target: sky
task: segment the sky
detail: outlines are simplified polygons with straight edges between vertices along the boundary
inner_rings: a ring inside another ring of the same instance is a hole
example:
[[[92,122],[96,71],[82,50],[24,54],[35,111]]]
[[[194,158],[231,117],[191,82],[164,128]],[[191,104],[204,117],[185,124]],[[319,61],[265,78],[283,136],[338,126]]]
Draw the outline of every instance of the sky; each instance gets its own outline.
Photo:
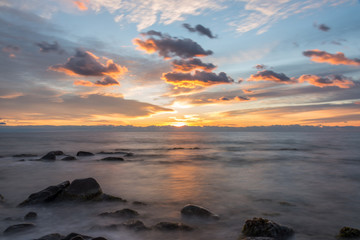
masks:
[[[219,126],[236,127],[282,125],[343,126],[360,126],[360,6],[360,1],[352,0],[188,0],[0,0],[0,125],[7,126],[36,125],[82,125],[185,126]]]

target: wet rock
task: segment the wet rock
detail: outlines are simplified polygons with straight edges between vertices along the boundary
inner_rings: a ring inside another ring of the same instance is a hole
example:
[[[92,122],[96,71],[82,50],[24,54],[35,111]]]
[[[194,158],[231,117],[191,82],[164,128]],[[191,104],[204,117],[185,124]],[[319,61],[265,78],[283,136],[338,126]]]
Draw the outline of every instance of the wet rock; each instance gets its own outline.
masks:
[[[13,157],[20,158],[33,157],[37,157],[37,155],[35,154],[15,154],[17,155],[13,155]]]
[[[94,156],[94,154],[90,152],[83,151],[79,151],[76,155],[77,156]]]
[[[3,203],[4,202],[4,198],[0,193],[0,203]]]
[[[207,209],[203,207],[195,205],[189,204],[185,206],[184,206],[181,211],[182,216],[188,217],[192,217],[206,219],[211,219],[218,220],[219,218],[219,216],[211,212]]]
[[[89,236],[76,233],[71,233],[69,234],[64,238],[61,240],[84,240],[91,239],[93,238]]]
[[[147,204],[143,202],[139,201],[133,201],[132,204],[135,205],[142,206],[146,206]]]
[[[122,226],[126,228],[131,230],[138,231],[150,230],[150,228],[146,227],[144,223],[142,221],[138,220],[129,220],[127,221],[123,223],[122,222]]]
[[[28,213],[24,216],[24,220],[31,221],[31,220],[35,220],[37,217],[37,213],[35,212],[30,212]]]
[[[98,216],[107,217],[124,218],[134,218],[140,215],[139,214],[137,211],[130,209],[127,208],[113,212],[108,212],[102,213]]]
[[[194,230],[194,228],[188,225],[182,223],[172,222],[158,222],[153,228],[160,231],[190,231]]]
[[[27,231],[35,227],[35,225],[30,223],[25,223],[21,224],[18,224],[10,226],[4,230],[3,234],[6,235],[16,234],[19,233]]]
[[[56,199],[61,192],[70,185],[70,181],[66,181],[56,186],[51,186],[43,190],[36,193],[31,194],[27,199],[18,205],[19,207],[37,204],[48,203]]]
[[[61,240],[65,237],[63,236],[58,233],[51,233],[53,234],[49,234],[41,237],[37,239],[33,239],[36,240]]]
[[[71,182],[71,183],[62,193],[60,197],[60,199],[69,200],[90,200],[95,198],[101,195],[102,194],[102,190],[100,186],[97,181],[93,178],[87,178],[83,179],[77,179]]]
[[[285,239],[290,236],[294,234],[294,230],[288,227],[284,226],[282,226],[276,223],[266,219],[260,218],[254,218],[251,220],[247,220],[244,225],[242,231],[243,234],[248,237],[268,237],[278,239]]]
[[[102,237],[97,237],[95,238],[91,239],[93,240],[108,240],[106,238]]]
[[[48,153],[42,157],[41,156],[41,160],[54,161],[56,160],[56,154],[54,152],[50,152]]]
[[[342,228],[341,228],[339,232],[338,237],[343,238],[360,238],[360,230],[355,228],[348,227],[344,227]]]
[[[130,157],[134,156],[134,153],[129,152],[124,155],[126,157]]]
[[[108,157],[101,159],[101,161],[124,161],[124,159],[120,157]]]
[[[107,194],[104,193],[94,199],[94,201],[99,201],[116,202],[124,202],[124,203],[128,201],[119,197],[114,196]]]
[[[73,156],[67,156],[61,159],[63,161],[69,161],[78,160]]]

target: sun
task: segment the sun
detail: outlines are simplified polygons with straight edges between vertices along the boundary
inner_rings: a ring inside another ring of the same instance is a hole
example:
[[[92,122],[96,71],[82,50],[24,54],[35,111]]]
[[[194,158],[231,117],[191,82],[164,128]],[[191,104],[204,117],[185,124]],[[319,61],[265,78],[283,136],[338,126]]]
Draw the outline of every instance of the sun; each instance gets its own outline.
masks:
[[[184,122],[178,122],[170,124],[175,127],[181,127],[186,126],[186,123]]]

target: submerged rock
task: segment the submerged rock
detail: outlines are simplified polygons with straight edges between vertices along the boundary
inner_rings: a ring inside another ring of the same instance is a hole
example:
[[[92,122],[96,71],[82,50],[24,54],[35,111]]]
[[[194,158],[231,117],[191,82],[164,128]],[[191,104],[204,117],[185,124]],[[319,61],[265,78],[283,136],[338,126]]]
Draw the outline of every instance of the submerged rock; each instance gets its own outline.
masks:
[[[67,156],[61,159],[63,161],[69,161],[78,160],[73,156]]]
[[[21,224],[18,224],[10,226],[4,230],[3,234],[5,235],[16,234],[22,232],[27,231],[35,227],[35,225],[30,223],[25,223]]]
[[[35,220],[37,217],[37,213],[35,212],[31,212],[27,213],[24,217],[24,220],[30,221],[31,220]]]
[[[15,154],[17,155],[13,155],[13,157],[20,158],[33,157],[37,157],[37,155],[35,154]]]
[[[339,232],[338,237],[345,238],[360,238],[360,230],[355,228],[348,227],[344,227],[342,228],[341,228]]]
[[[124,218],[133,218],[139,216],[139,213],[137,211],[130,209],[127,208],[113,212],[108,212],[102,213],[98,216],[107,217]]]
[[[138,220],[129,220],[127,221],[123,223],[122,222],[122,226],[126,228],[131,230],[138,231],[150,230],[150,228],[146,227],[144,223],[142,221]]]
[[[79,151],[76,155],[77,156],[94,156],[94,154],[90,152],[83,151]]]
[[[182,223],[172,222],[158,222],[153,228],[160,231],[190,231],[194,230],[194,228],[188,225]]]
[[[276,223],[266,219],[260,218],[254,218],[251,220],[247,220],[244,225],[242,231],[243,234],[248,237],[268,237],[278,239],[285,239],[290,236],[294,234],[294,230],[288,227],[284,226],[282,226]]]
[[[63,236],[58,233],[51,233],[53,234],[49,234],[36,239],[33,240],[61,240],[65,237]]]
[[[54,201],[63,190],[70,185],[70,181],[66,181],[56,186],[50,186],[47,188],[43,190],[36,193],[31,194],[27,199],[18,205],[19,207],[37,204],[50,203],[48,202]]]
[[[101,159],[101,161],[124,161],[124,159],[120,157],[108,157]]]
[[[207,219],[211,219],[218,220],[219,218],[219,216],[211,212],[207,209],[203,207],[195,205],[189,204],[185,206],[184,206],[181,211],[182,216],[189,217],[193,217]]]

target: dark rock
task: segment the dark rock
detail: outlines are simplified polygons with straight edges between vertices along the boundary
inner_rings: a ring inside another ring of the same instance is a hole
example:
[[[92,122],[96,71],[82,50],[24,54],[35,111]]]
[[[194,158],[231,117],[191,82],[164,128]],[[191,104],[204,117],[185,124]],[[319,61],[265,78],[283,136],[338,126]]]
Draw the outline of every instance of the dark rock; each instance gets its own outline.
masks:
[[[39,192],[31,194],[27,199],[18,205],[19,207],[37,204],[46,203],[53,201],[62,191],[70,185],[70,181],[66,181],[56,186],[51,186]]]
[[[67,156],[61,159],[63,161],[69,161],[78,160],[73,156]]]
[[[108,152],[102,151],[97,154],[105,154],[109,155],[114,154],[126,154],[129,152],[120,151],[112,152]]]
[[[172,222],[158,222],[153,228],[160,231],[190,231],[194,230],[194,228],[188,225],[182,223]]]
[[[127,200],[123,199],[122,198],[110,195],[103,193],[105,194],[102,194],[95,199],[93,200],[95,201],[99,201],[114,202],[127,202]]]
[[[347,227],[343,227],[339,232],[338,237],[345,238],[360,238],[360,231],[359,229]]]
[[[4,202],[4,198],[0,193],[0,203]]]
[[[101,159],[101,161],[124,161],[124,159],[120,157],[108,157]]]
[[[64,152],[62,151],[52,151],[52,153],[54,153],[56,155],[64,155]]]
[[[167,150],[182,150],[186,148],[181,147],[173,147],[175,148],[170,148]]]
[[[27,213],[24,217],[24,220],[29,220],[27,221],[34,220],[37,218],[37,213],[35,212],[31,212]]]
[[[205,208],[200,206],[188,204],[189,205],[184,206],[182,210],[181,211],[182,216],[189,217],[193,217],[205,219],[211,219],[218,220],[219,218],[219,216],[211,212]]]
[[[285,239],[290,236],[294,234],[294,230],[288,227],[282,226],[276,223],[266,219],[260,218],[254,218],[251,220],[247,220],[244,225],[242,231],[243,234],[248,237],[269,237],[279,239]]]
[[[126,157],[130,157],[134,156],[134,153],[129,152],[124,155]]]
[[[62,193],[60,197],[60,199],[67,200],[90,200],[95,198],[101,195],[102,194],[102,190],[100,186],[97,181],[93,178],[87,178],[83,179],[77,179],[71,182],[71,183]]]
[[[21,158],[32,157],[37,157],[37,155],[33,154],[16,154],[18,155],[13,155],[13,157]]]
[[[108,212],[102,213],[98,216],[107,217],[126,218],[133,218],[139,216],[139,213],[137,211],[130,209],[127,208],[113,212]]]
[[[85,239],[83,240],[92,239],[92,237],[76,233],[71,233],[69,234],[64,238],[61,240],[76,240],[74,239],[78,240]],[[82,237],[77,239],[76,238],[76,237]]]
[[[147,204],[143,202],[139,201],[133,201],[132,203],[133,205],[146,206]]]
[[[18,224],[10,226],[4,230],[3,234],[6,235],[14,234],[22,232],[27,231],[35,227],[35,225],[30,223],[24,223],[22,224]]]
[[[41,160],[50,160],[52,161],[56,160],[56,154],[54,152],[50,152],[48,153],[42,157],[41,156]]]
[[[57,233],[51,233],[53,234],[49,234],[41,237],[37,239],[33,239],[36,240],[61,240],[65,237]]]
[[[83,151],[79,151],[76,156],[94,156],[94,154],[90,152]]]
[[[277,239],[270,237],[243,237],[245,238],[241,238],[241,240],[277,240]]]
[[[97,237],[95,238],[91,239],[93,240],[108,240],[106,238],[102,237]]]
[[[129,220],[127,221],[123,223],[122,222],[122,226],[126,228],[131,230],[138,231],[150,230],[150,228],[146,227],[144,223],[142,221],[138,220]]]

